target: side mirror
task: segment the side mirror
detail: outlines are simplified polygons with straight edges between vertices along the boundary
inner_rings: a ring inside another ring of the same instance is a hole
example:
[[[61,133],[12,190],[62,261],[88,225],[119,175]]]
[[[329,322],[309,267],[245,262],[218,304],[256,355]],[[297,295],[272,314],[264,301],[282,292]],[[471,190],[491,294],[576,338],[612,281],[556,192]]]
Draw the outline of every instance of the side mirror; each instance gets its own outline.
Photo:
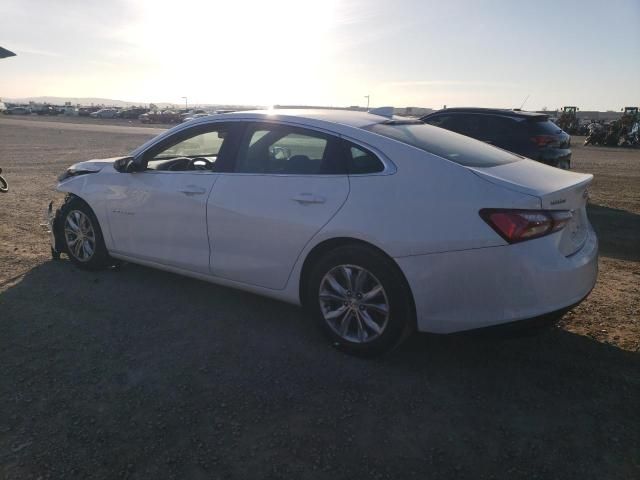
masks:
[[[130,173],[135,171],[134,157],[124,157],[119,159],[114,162],[114,169],[121,173]]]

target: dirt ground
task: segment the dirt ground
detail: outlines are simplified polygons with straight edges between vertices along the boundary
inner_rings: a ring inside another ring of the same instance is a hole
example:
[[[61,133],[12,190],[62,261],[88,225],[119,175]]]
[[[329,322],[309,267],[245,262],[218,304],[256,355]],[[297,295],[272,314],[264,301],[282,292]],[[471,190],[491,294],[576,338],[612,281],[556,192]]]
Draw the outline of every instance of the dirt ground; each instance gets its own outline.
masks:
[[[527,337],[417,335],[398,351],[375,361],[351,358],[331,349],[298,308],[264,298],[133,265],[98,273],[77,271],[68,261],[50,260],[47,237],[38,227],[58,176],[71,162],[126,153],[156,133],[106,121],[115,128],[103,129],[96,121],[82,120],[84,126],[32,117],[0,120],[0,166],[11,187],[0,199],[0,479],[91,478],[300,478],[309,479],[398,478],[435,479],[523,478],[640,479],[640,151],[582,146],[579,136],[573,139],[573,169],[595,174],[588,212],[601,241],[600,276],[592,295],[565,318],[560,327]]]

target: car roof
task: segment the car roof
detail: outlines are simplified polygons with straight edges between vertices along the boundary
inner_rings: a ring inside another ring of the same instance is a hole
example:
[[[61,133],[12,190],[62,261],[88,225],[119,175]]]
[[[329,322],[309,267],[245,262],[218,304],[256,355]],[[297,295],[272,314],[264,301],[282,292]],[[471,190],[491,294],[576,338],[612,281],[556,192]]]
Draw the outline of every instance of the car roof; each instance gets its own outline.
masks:
[[[265,110],[241,111],[211,115],[198,120],[204,123],[208,121],[218,121],[222,119],[251,120],[269,120],[286,121],[303,124],[316,125],[324,123],[344,125],[359,128],[391,120],[384,116],[361,111],[334,109],[267,109]]]
[[[387,122],[407,122],[401,117],[389,117],[361,111],[334,109],[264,109],[266,110],[238,111],[197,117],[179,124],[140,146],[131,152],[132,157],[137,155],[159,141],[182,130],[208,124],[229,121],[274,121],[301,127],[316,128],[340,135],[353,135],[357,136],[367,132],[362,128],[377,124]]]
[[[522,118],[533,118],[548,117],[548,114],[534,112],[511,109],[483,108],[475,107],[458,107],[454,108],[450,108],[438,110],[421,117],[425,118],[444,113],[463,113],[486,114],[490,114],[508,116]]]

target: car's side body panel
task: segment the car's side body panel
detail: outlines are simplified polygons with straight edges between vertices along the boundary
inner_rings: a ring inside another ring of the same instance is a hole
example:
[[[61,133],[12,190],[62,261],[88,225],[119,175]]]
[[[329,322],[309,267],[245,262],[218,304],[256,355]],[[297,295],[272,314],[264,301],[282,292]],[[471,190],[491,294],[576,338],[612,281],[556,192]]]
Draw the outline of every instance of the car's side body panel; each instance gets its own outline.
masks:
[[[111,256],[117,259],[173,273],[208,282],[214,284],[234,288],[256,294],[293,304],[300,305],[299,299],[297,294],[291,295],[288,290],[278,290],[226,279],[208,274],[196,272],[192,270],[185,269],[135,257],[133,257],[114,252],[110,252]]]
[[[211,271],[215,276],[274,289],[283,289],[298,257],[303,248],[343,205],[349,193],[349,181],[347,175],[295,175],[239,174],[222,174],[212,192],[207,211],[207,223],[212,246]]]
[[[126,255],[157,262],[202,273],[208,273],[210,249],[206,221],[207,200],[219,175],[208,172],[180,172],[146,171],[132,174],[112,174],[113,179],[106,197],[106,213],[113,243],[113,251]]]

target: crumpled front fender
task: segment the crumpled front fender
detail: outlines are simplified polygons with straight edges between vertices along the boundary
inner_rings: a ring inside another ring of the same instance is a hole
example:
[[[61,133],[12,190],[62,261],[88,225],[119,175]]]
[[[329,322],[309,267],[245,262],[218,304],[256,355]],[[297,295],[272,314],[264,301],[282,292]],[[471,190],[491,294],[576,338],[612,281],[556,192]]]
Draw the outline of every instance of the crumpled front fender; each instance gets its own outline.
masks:
[[[54,201],[52,200],[45,211],[44,220],[40,225],[50,236],[50,241],[52,257],[55,259],[59,258],[60,254],[65,252],[63,233],[61,222],[62,220],[60,212],[61,208],[54,208]],[[65,203],[68,201],[69,197],[65,198]]]

